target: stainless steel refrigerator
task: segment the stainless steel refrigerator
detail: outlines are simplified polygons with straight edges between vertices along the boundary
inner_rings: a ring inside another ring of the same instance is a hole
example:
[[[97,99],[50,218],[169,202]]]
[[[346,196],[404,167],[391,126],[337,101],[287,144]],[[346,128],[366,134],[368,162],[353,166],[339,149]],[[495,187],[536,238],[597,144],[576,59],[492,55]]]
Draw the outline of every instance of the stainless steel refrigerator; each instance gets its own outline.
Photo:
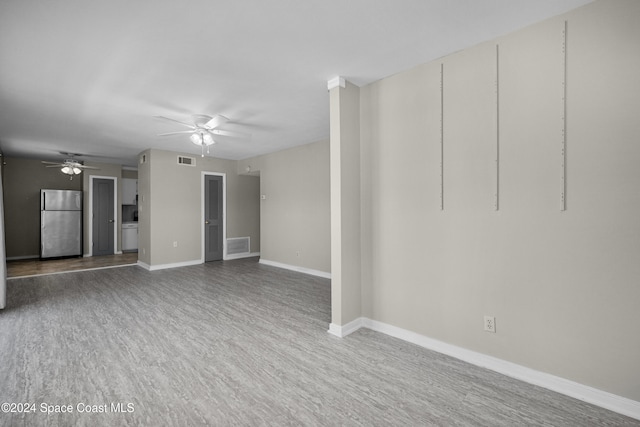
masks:
[[[40,258],[46,258],[73,256],[82,256],[82,191],[41,189],[41,245]]]

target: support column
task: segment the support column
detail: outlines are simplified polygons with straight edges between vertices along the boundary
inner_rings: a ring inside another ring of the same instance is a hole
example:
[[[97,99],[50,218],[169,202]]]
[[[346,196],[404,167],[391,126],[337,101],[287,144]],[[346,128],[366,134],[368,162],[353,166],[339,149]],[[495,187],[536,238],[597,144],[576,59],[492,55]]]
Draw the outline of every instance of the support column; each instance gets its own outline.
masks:
[[[329,333],[342,337],[359,328],[359,320],[361,316],[361,214],[360,205],[361,201],[360,160],[360,99],[359,88],[340,77],[336,77],[327,83],[330,94],[330,167],[331,189],[331,250],[332,296],[332,317]]]

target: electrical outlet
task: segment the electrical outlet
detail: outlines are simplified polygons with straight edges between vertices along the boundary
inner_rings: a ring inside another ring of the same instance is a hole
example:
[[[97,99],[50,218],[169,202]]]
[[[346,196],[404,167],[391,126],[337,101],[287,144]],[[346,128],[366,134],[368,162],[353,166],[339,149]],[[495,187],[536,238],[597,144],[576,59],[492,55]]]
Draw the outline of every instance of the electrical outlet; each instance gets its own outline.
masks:
[[[300,252],[298,251],[296,251],[296,257],[299,257],[300,256]]]
[[[491,316],[486,316],[485,314],[484,319],[484,329],[485,331],[494,333],[496,332],[496,328],[495,317]]]
[[[174,241],[173,244],[174,249],[176,247],[178,247],[178,241]]]

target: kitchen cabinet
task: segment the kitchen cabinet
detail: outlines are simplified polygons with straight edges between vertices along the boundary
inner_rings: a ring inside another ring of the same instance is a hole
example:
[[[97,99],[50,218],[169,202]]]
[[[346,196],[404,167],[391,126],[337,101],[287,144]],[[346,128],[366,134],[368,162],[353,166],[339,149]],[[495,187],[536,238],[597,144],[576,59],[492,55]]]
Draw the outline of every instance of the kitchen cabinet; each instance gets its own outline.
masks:
[[[137,205],[137,179],[122,179],[122,205]]]
[[[138,223],[127,222],[122,224],[122,251],[134,251],[138,249]]]

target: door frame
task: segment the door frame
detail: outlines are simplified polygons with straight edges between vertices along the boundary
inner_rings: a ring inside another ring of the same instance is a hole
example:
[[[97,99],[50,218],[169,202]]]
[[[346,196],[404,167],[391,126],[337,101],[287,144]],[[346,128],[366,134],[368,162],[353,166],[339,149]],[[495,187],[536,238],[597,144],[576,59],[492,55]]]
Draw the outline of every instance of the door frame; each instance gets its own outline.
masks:
[[[114,202],[114,237],[113,235],[114,243],[114,254],[121,254],[122,252],[118,250],[117,242],[118,230],[120,229],[117,212],[118,212],[118,201],[117,197],[118,191],[118,177],[110,176],[89,175],[89,182],[88,223],[89,250],[87,256],[93,256],[93,205],[94,179],[99,179],[114,180],[114,190],[113,194]]]
[[[201,259],[201,263],[205,263],[205,206],[206,176],[222,176],[222,187],[223,191],[222,198],[223,233],[222,237],[223,249],[223,260],[227,260],[227,250],[226,237],[227,233],[226,228],[226,221],[227,215],[226,204],[227,200],[226,193],[226,173],[210,172],[202,171],[201,176]]]

